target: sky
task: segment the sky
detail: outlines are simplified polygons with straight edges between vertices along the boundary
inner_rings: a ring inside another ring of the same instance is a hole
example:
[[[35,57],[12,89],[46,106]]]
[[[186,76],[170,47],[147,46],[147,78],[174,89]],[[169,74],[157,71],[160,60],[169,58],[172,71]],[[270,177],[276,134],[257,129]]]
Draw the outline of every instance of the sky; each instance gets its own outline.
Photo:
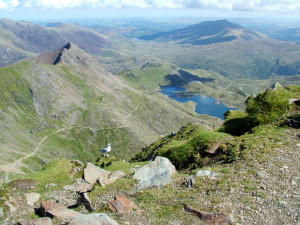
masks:
[[[300,18],[300,0],[0,0],[0,18],[4,17],[14,19],[55,19],[77,17],[99,17],[104,16],[108,17],[119,16],[154,16],[173,15],[175,11],[177,15],[187,15],[192,16],[201,13],[205,16],[212,14],[240,16],[256,16],[277,17],[281,18],[289,17]]]

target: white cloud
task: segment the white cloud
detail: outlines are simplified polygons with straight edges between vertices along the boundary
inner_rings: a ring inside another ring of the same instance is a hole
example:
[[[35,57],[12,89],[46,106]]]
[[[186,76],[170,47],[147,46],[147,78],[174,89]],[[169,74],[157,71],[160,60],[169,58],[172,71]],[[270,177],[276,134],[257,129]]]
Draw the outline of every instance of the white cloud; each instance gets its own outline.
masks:
[[[69,8],[79,8],[83,7],[98,8],[194,8],[209,9],[232,10],[250,10],[248,11],[259,10],[293,12],[300,11],[300,0],[0,0],[0,9],[25,8],[52,8],[56,9]]]

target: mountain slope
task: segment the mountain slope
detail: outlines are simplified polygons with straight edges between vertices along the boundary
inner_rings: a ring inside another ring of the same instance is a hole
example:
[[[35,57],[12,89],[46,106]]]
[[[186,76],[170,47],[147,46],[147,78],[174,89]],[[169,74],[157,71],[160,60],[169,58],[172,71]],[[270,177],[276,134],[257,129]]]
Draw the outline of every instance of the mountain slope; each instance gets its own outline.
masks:
[[[143,40],[149,40],[170,41],[174,41],[181,44],[204,45],[223,42],[227,42],[235,40],[252,40],[265,38],[266,36],[257,32],[245,29],[245,28],[237,24],[232,23],[227,20],[220,20],[216,21],[207,21],[196,24],[182,29],[148,35],[138,37]]]
[[[225,133],[209,130],[198,124],[187,124],[178,131],[158,140],[144,149],[142,153],[136,158],[137,162],[130,163],[108,156],[94,163],[106,170],[106,174],[116,171],[123,171],[127,175],[105,186],[105,180],[100,184],[91,184],[92,188],[88,190],[79,189],[88,200],[80,202],[78,197],[79,185],[85,178],[87,182],[88,173],[83,163],[66,159],[57,159],[45,165],[43,169],[35,173],[27,175],[0,186],[0,206],[3,210],[0,221],[5,224],[7,220],[14,224],[21,220],[49,216],[40,213],[39,206],[49,204],[42,201],[59,202],[60,208],[67,207],[85,215],[100,211],[120,223],[157,225],[155,224],[204,224],[296,224],[300,223],[299,212],[299,174],[300,170],[299,131],[295,125],[290,127],[282,126],[281,122],[286,121],[288,116],[292,115],[298,122],[297,127],[300,128],[300,101],[300,86],[292,85],[284,88],[277,85],[259,94],[254,98],[250,96],[250,105],[253,110],[253,102],[260,110],[265,105],[270,105],[258,113],[270,116],[276,111],[282,115],[279,120],[259,124],[249,132],[238,136],[232,136]],[[234,134],[239,132],[242,124],[235,121],[246,119],[237,115],[235,111],[231,111],[226,121],[235,120]],[[149,186],[136,191],[138,173],[141,180],[150,178]],[[56,214],[52,217],[47,219],[55,224],[62,224],[68,219]],[[169,160],[176,166],[176,173],[166,179],[163,173],[174,169]],[[33,192],[41,195],[30,207],[28,203]],[[157,155],[163,155],[168,158],[155,159],[155,163],[148,161]],[[111,207],[104,207],[108,204],[112,206],[112,199],[116,196],[118,202]],[[126,215],[120,216],[120,212],[123,208],[131,212]],[[251,110],[247,112],[252,116],[257,113]],[[132,203],[136,206],[133,209],[127,206]],[[289,98],[293,98],[293,102],[289,102]],[[91,168],[91,162],[86,168]]]
[[[194,113],[192,104],[181,104],[171,101],[166,97],[158,93],[147,94],[126,84],[118,78],[103,70],[94,58],[72,43],[51,53],[47,53],[33,59],[0,69],[0,91],[1,141],[0,175],[3,179],[9,175],[24,173],[38,168],[49,159],[57,157],[78,158],[85,161],[92,160],[99,156],[98,149],[103,148],[106,144],[111,143],[113,155],[124,158],[130,157],[134,152],[162,135],[178,129],[180,125],[186,122],[201,121],[199,116]]]
[[[22,21],[18,22],[6,19],[0,19],[0,58],[2,59],[0,62],[0,66],[5,66],[16,62],[24,58],[59,48],[68,42],[72,42],[87,52],[93,54],[99,53],[102,48],[108,46],[109,42],[101,35],[89,29],[74,25],[68,24],[55,27],[45,27],[27,22]]]

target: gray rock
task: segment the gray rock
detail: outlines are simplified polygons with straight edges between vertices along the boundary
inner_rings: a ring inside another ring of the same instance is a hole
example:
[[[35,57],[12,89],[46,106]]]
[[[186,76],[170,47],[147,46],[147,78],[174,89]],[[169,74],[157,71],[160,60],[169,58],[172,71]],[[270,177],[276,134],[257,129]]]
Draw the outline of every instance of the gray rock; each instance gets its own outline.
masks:
[[[193,180],[193,176],[190,176],[185,179],[185,183],[184,183],[187,188],[192,188],[195,183],[194,178]]]
[[[47,217],[42,217],[44,218],[39,218],[24,220],[19,221],[17,224],[20,225],[51,225],[53,224],[51,218]]]
[[[104,213],[93,213],[95,214],[82,215],[76,216],[70,221],[69,225],[118,225],[118,223],[114,220],[112,219]]]
[[[215,172],[208,170],[200,170],[198,171],[197,172],[197,173],[193,175],[195,177],[206,176],[212,179],[216,179],[216,176],[220,175],[219,174]]]
[[[172,182],[172,175],[177,172],[176,171],[175,166],[171,163],[169,159],[163,157],[157,156],[155,160],[149,163],[138,169],[135,173],[133,177],[139,181],[138,186],[137,184],[133,191],[138,191],[144,189],[155,186],[157,187],[161,187],[166,185]]]
[[[264,171],[260,171],[256,173],[256,176],[259,178],[267,178],[270,176]]]
[[[33,204],[35,203],[39,200],[41,195],[37,193],[28,193],[24,196],[26,196],[27,204],[31,206],[35,205]]]
[[[94,184],[100,179],[105,179],[109,177],[110,173],[110,172],[100,168],[100,167],[94,165],[90,163],[89,162],[84,170],[84,178],[87,183]]]

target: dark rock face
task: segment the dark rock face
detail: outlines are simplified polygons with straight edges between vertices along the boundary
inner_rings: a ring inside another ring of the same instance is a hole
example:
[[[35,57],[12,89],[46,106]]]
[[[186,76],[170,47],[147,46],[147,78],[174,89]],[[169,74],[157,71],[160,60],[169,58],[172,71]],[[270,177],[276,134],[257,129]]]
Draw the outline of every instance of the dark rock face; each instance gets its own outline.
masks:
[[[300,115],[296,116],[292,116],[290,117],[285,121],[284,121],[282,125],[285,126],[292,127],[290,128],[300,129]]]

